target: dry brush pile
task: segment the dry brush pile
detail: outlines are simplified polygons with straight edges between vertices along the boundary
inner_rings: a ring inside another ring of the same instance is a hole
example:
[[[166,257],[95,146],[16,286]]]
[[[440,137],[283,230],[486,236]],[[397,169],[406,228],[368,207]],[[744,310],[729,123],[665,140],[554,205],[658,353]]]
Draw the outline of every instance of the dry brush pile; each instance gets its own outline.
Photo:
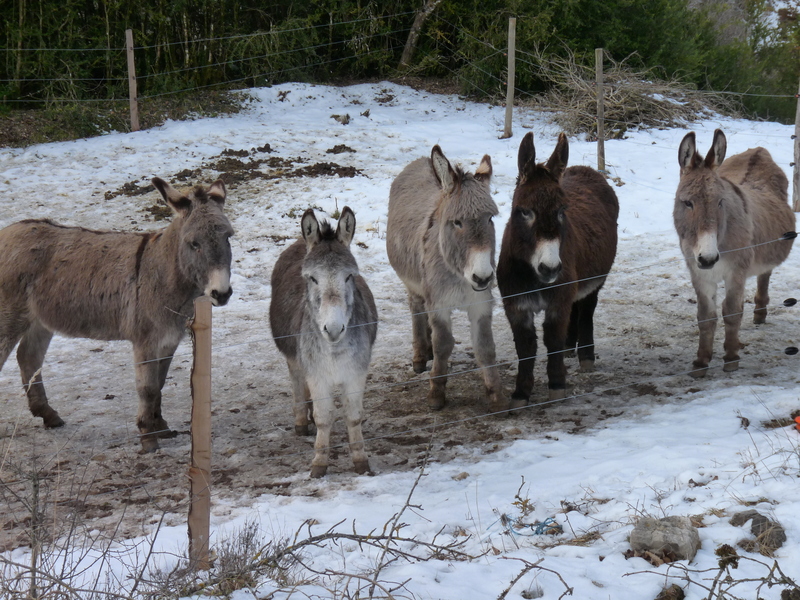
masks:
[[[605,56],[603,73],[605,129],[605,138],[620,138],[630,127],[674,127],[710,116],[715,113],[735,116],[741,113],[739,104],[731,98],[710,92],[700,91],[676,78],[661,79],[653,69],[636,69],[633,65],[637,55],[631,55],[620,61]],[[569,135],[584,133],[597,136],[597,91],[595,66],[579,63],[574,53],[568,52],[563,56],[545,55],[539,50],[522,54],[520,61],[524,66],[533,70],[536,77],[548,84],[549,91],[541,95],[531,97],[525,104],[537,109],[552,112],[554,121]]]

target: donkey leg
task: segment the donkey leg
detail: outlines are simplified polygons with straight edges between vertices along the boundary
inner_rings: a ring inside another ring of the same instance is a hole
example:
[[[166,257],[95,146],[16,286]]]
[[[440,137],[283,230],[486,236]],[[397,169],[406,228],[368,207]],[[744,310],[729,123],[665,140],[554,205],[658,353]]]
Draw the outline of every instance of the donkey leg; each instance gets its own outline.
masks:
[[[543,340],[548,352],[547,363],[549,400],[556,400],[566,398],[566,368],[564,364],[564,346],[569,323],[567,311],[571,309],[572,304],[568,299],[560,302],[556,298],[550,304],[545,312],[545,318],[543,324]]]
[[[708,366],[713,353],[713,341],[717,323],[716,298],[717,282],[707,281],[693,276],[693,283],[697,298],[697,317],[699,333],[699,343],[697,357],[693,362],[693,369],[689,374],[695,378],[706,377]]]
[[[757,289],[754,300],[755,302],[754,317],[753,322],[756,324],[761,324],[765,323],[767,314],[767,308],[770,299],[768,291],[770,278],[773,271],[768,271],[757,276]]]
[[[163,348],[160,352],[160,359],[157,363],[158,367],[158,380],[159,390],[162,391],[166,381],[168,373],[174,354],[177,349],[177,345],[173,347]],[[178,436],[178,431],[170,430],[167,423],[163,418],[161,410],[161,395],[159,395],[157,406],[154,407],[155,421],[154,425],[160,438],[173,438]]]
[[[593,372],[595,369],[595,353],[593,331],[593,317],[598,301],[599,288],[581,300],[573,304],[573,316],[578,305],[580,318],[577,327],[578,332],[577,337],[578,347],[577,351],[581,372]],[[569,333],[567,339],[567,349],[571,348],[569,341]],[[571,321],[569,326],[572,327]]]
[[[490,413],[499,413],[503,416],[507,416],[510,405],[509,399],[504,392],[496,362],[496,353],[492,330],[492,302],[486,302],[479,304],[473,304],[468,307],[472,344],[478,364],[481,367],[488,400],[488,409]]]
[[[330,442],[330,433],[334,418],[335,405],[331,387],[324,385],[315,385],[313,381],[309,381],[309,388],[313,403],[313,416],[317,431],[315,442],[315,450],[310,473],[311,478],[320,478],[326,474],[329,460]]]
[[[305,372],[298,361],[287,359],[293,390],[293,404],[295,420],[295,431],[296,435],[305,436],[309,435],[309,427],[310,415],[313,410],[310,393],[306,381]]]
[[[154,452],[159,449],[158,434],[168,428],[161,415],[161,390],[159,378],[159,361],[155,351],[150,348],[134,345],[134,353],[136,388],[139,399],[139,406],[137,420],[137,426],[141,435],[142,452]]]
[[[413,355],[412,359],[413,369],[416,373],[421,373],[427,370],[427,362],[433,358],[431,336],[432,334],[428,316],[426,312],[424,299],[420,296],[409,292],[409,305],[412,315]]]
[[[364,443],[362,430],[363,412],[363,395],[366,383],[366,373],[354,377],[343,386],[343,401],[345,408],[350,450],[355,472],[361,474],[370,472],[368,458],[364,448]]]
[[[574,357],[579,337],[579,325],[581,317],[581,304],[577,302],[572,306],[565,348],[565,357],[570,358]]]
[[[537,350],[537,336],[535,328],[533,311],[513,301],[504,302],[504,307],[512,332],[518,359],[518,370],[515,389],[511,397],[511,409],[517,409],[526,406],[529,401],[534,382],[533,372]]]
[[[41,368],[53,334],[38,321],[34,321],[22,337],[17,352],[17,357],[23,384],[26,390],[30,410],[34,417],[42,417],[45,428],[54,428],[63,426],[64,422],[55,410],[51,408],[48,402],[41,374]]]
[[[722,311],[725,330],[723,365],[723,370],[727,373],[739,369],[739,351],[742,347],[739,337],[739,332],[743,315],[743,307],[745,279],[744,274],[732,273],[730,277],[725,279],[726,294],[722,304]]]
[[[446,386],[448,369],[448,361],[454,346],[454,340],[452,332],[451,314],[447,311],[438,311],[429,313],[429,317],[432,333],[432,341],[434,358],[430,378],[430,387],[428,397],[429,408],[433,410],[440,410],[445,406],[446,398],[445,390]]]

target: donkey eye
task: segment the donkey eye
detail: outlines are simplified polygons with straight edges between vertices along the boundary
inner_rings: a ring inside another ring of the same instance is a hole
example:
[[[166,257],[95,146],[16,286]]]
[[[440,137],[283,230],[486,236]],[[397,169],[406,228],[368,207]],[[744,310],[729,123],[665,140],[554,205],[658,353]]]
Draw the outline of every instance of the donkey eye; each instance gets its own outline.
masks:
[[[201,247],[199,242],[193,240],[189,242],[189,245],[193,250],[198,251],[200,250],[200,246]]]
[[[683,202],[685,206],[689,208],[693,208],[693,203],[690,201],[687,200]]]
[[[564,222],[566,209],[563,207],[559,209],[557,217],[557,218],[560,224]]]
[[[534,218],[534,214],[532,210],[525,208],[518,208],[518,212],[523,218],[527,220],[531,220]]]
[[[353,280],[353,274],[348,274],[345,281],[348,282]]]
[[[461,220],[455,220],[454,219],[453,224],[456,228],[461,229],[463,226],[463,224]]]
[[[309,276],[309,278],[314,284],[318,284],[318,280],[314,277],[313,276]]]

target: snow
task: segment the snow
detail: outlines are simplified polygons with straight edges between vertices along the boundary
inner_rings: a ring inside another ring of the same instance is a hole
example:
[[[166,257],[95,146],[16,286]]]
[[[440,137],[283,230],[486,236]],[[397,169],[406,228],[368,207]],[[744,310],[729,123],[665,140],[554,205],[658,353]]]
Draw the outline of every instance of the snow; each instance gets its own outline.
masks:
[[[566,590],[557,573],[579,598],[653,599],[666,583],[680,583],[690,600],[704,598],[717,567],[716,547],[750,537],[749,529],[729,525],[730,515],[751,506],[784,525],[789,541],[774,554],[785,574],[800,582],[800,434],[792,427],[766,428],[763,423],[800,408],[796,358],[782,355],[785,346],[798,345],[798,309],[774,310],[765,343],[774,355],[761,377],[716,374],[702,386],[683,375],[680,394],[628,407],[623,415],[573,434],[561,428],[505,443],[495,452],[465,445],[453,461],[428,463],[410,502],[421,508],[405,511],[403,536],[431,540],[442,527],[445,537],[467,532],[463,551],[482,556],[471,561],[394,562],[381,571],[381,581],[406,582],[404,594],[422,599],[497,598],[524,565],[516,559],[542,563],[518,581],[507,597],[561,598]],[[102,195],[127,183],[198,168],[227,148],[257,148],[268,142],[276,155],[351,164],[364,172],[355,178],[322,177],[247,183],[230,192],[227,209],[234,227],[234,296],[227,307],[215,311],[215,345],[269,337],[266,328],[241,330],[244,319],[263,319],[270,298],[269,272],[282,246],[270,241],[270,234],[295,235],[303,208],[313,206],[330,212],[349,204],[359,221],[356,239],[368,241],[368,248],[353,248],[362,272],[375,292],[382,320],[372,368],[388,370],[398,352],[411,355],[404,293],[385,256],[383,242],[389,184],[407,163],[439,144],[450,159],[473,170],[486,153],[493,159],[492,192],[501,212],[496,220],[499,233],[508,218],[516,173],[516,152],[524,131],[533,131],[540,161],[552,152],[558,132],[545,115],[521,110],[514,115],[514,137],[500,140],[505,109],[383,82],[341,88],[295,83],[249,90],[253,100],[241,114],[166,124],[146,131],[0,151],[0,227],[24,218],[50,217],[66,224],[127,229],[157,228],[160,224],[141,220],[136,198],[120,196],[111,204]],[[607,171],[625,184],[614,188],[620,200],[618,278],[610,278],[600,296],[599,315],[607,301],[626,305],[630,338],[654,324],[654,316],[637,311],[639,287],[657,287],[656,295],[691,290],[672,226],[671,210],[678,179],[677,148],[687,129],[628,131],[626,139],[606,141]],[[255,520],[266,533],[290,536],[311,518],[318,534],[344,520],[343,531],[381,529],[402,507],[420,472],[386,470],[367,478],[344,474],[305,484],[306,495],[281,495],[268,491],[243,503],[215,497],[211,546]],[[690,565],[692,584],[676,566],[653,567],[641,558],[624,559],[628,537],[637,517],[702,514],[701,549]],[[729,155],[762,144],[789,176],[793,147],[790,126],[720,117],[691,125],[704,152],[717,126],[726,131]],[[365,572],[374,567],[378,553],[354,545],[306,550],[312,563],[335,571]],[[60,364],[48,365],[51,379],[87,369],[86,342],[56,338],[50,354],[62,352]],[[507,531],[499,515],[521,516],[517,495],[534,506],[525,523],[554,518],[564,529],[557,537]],[[186,547],[186,525],[161,527],[155,544],[161,566],[169,569]],[[800,271],[796,250],[773,277],[772,305],[796,293]],[[0,376],[0,420],[5,429],[12,421],[7,408],[20,403],[13,359]],[[503,315],[499,308],[494,312],[499,362],[515,360]],[[570,164],[596,165],[595,143],[570,138]],[[678,378],[694,354],[696,330],[685,335],[681,364],[653,374],[653,378]],[[275,582],[264,581],[257,589],[236,591],[231,598],[290,598]],[[629,343],[621,330],[613,334],[598,325],[598,349]],[[736,579],[764,577],[768,569],[750,560],[731,573]],[[298,589],[306,597],[329,597],[329,590],[309,584]],[[123,552],[111,568],[121,574],[133,558]],[[344,143],[357,153],[331,156],[325,150]],[[680,304],[681,324],[691,323],[694,307]],[[755,582],[735,588],[742,597],[755,597]],[[781,585],[759,591],[764,599],[780,598]],[[116,420],[132,423],[133,401]],[[739,549],[739,553],[771,565],[771,559]],[[341,126],[331,115],[348,113],[350,124]],[[5,554],[25,563],[26,548]],[[746,316],[742,339],[756,335]],[[122,343],[116,360],[125,365],[128,349]],[[225,469],[226,456],[214,456],[215,469]],[[611,374],[629,365],[606,361]],[[274,347],[270,365],[283,368]],[[661,323],[667,336],[679,323]],[[592,533],[583,546],[569,543]],[[614,388],[612,375],[599,388]]]

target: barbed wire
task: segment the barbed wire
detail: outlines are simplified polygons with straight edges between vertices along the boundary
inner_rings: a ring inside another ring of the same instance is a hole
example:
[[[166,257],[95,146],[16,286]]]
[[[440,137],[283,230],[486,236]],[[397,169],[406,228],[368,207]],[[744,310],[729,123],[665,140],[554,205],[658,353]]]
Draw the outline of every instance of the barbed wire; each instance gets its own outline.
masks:
[[[439,421],[434,414],[434,422],[427,424],[363,438],[364,444],[433,430],[441,429],[485,419],[521,414],[525,411],[592,396],[602,396],[624,389],[683,376],[688,376],[698,371],[697,367],[686,370],[678,371],[656,376],[649,376],[624,383],[580,393],[566,394],[564,397],[537,401],[528,401],[527,405],[462,417],[445,421]],[[373,394],[383,390],[420,384],[428,384],[431,379],[442,378],[449,379],[476,373],[486,368],[495,368],[513,365],[518,359],[499,362],[489,366],[464,369],[439,376],[419,377],[413,379],[370,386],[363,392]],[[104,444],[112,446],[127,442],[133,443],[144,437],[156,437],[160,434],[169,433],[188,434],[189,432],[175,432],[169,429],[145,433],[140,433],[105,439]],[[313,454],[317,450],[313,448],[261,457],[262,461],[269,462]],[[329,445],[322,450],[328,451],[350,447],[348,441]],[[719,365],[710,365],[703,370],[706,374],[724,369],[726,362]],[[737,362],[744,365],[760,363],[760,359],[740,358]],[[61,448],[48,457],[46,464],[55,460],[67,445],[63,443]],[[148,484],[125,486],[125,490],[142,488]],[[774,356],[787,356],[786,350],[773,352]],[[110,490],[106,492],[98,492],[97,496],[106,493],[116,493],[120,490]],[[0,483],[9,484],[14,482],[0,480]],[[343,392],[342,396],[349,395]]]
[[[427,315],[446,311],[463,310],[473,306],[501,301],[550,290],[578,283],[583,283],[597,279],[638,272],[651,268],[685,260],[683,256],[670,258],[625,270],[612,271],[607,274],[588,277],[576,280],[554,284],[540,288],[498,297],[493,296],[488,299],[412,313],[411,317]],[[182,357],[192,356],[194,352],[186,352],[113,367],[100,371],[95,370],[88,372],[52,378],[48,378],[48,383],[87,377],[93,377],[100,373],[107,373],[122,368],[139,366]],[[215,350],[224,350],[247,345],[273,343],[277,340],[298,337],[313,332],[308,331],[268,337],[232,344],[216,345]],[[788,232],[782,237],[774,240],[719,252],[722,254],[746,250],[791,239]],[[380,325],[381,320],[352,325],[351,328]],[[549,355],[541,355],[537,354],[520,360],[540,359]],[[44,385],[45,381],[33,381],[28,385]],[[697,327],[703,320],[697,320],[692,323],[692,327]],[[722,316],[737,316],[742,313],[732,313]],[[771,305],[765,308],[777,308],[781,305]],[[405,315],[396,318],[405,320],[409,317]],[[184,315],[187,321],[191,320],[190,316]],[[716,317],[708,321],[717,321]]]
[[[312,68],[344,61],[349,60],[357,56],[363,57],[372,54],[389,51],[394,51],[402,46],[399,45],[388,48],[379,48],[362,54],[305,64],[264,73],[251,75],[231,80],[187,88],[181,90],[171,91],[139,97],[140,100],[150,99],[192,91],[236,83],[259,78],[266,78],[278,74],[288,73],[294,71]]]
[[[390,15],[375,17],[370,17],[334,23],[328,23],[317,25],[304,26],[288,29],[277,29],[249,34],[234,35],[216,38],[203,38],[195,40],[190,40],[151,45],[135,46],[134,50],[139,49],[143,50],[167,47],[179,45],[184,46],[191,44],[239,39],[279,35],[287,33],[304,32],[311,30],[325,28],[329,29],[334,26],[347,25],[365,22],[372,22],[415,14],[414,11],[409,11]]]
[[[349,39],[298,48],[290,49],[273,52],[257,56],[249,57],[210,64],[184,68],[172,71],[148,74],[136,78],[139,80],[176,74],[214,67],[238,64],[243,62],[256,60],[311,50],[330,47],[337,45],[350,43],[353,41]],[[370,39],[398,33],[405,33],[411,30],[409,28],[385,33],[380,33],[362,37],[358,40]],[[279,69],[266,74],[257,75],[252,77],[262,77],[275,74],[283,71],[285,69]],[[365,54],[354,54],[351,58],[356,58]],[[384,51],[384,49],[375,49],[375,51]],[[304,68],[309,65],[303,65]]]

